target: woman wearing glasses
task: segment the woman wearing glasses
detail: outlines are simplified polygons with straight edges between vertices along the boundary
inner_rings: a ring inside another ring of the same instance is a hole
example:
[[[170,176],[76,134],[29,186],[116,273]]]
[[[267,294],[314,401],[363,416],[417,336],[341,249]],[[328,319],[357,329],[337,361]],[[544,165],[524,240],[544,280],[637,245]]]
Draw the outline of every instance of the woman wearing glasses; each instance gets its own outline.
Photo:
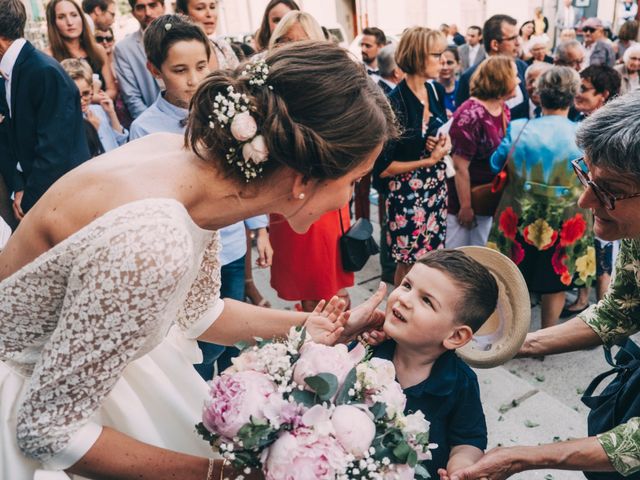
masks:
[[[616,97],[620,91],[621,81],[620,76],[612,67],[591,65],[580,72],[581,82],[580,88],[573,105],[580,115],[576,120],[580,121],[594,113],[612,99]],[[613,272],[613,265],[617,250],[617,242],[605,241],[596,238],[594,244],[596,252],[596,296],[599,301],[609,286],[610,279]],[[579,289],[578,297],[576,301],[562,310],[561,318],[573,316],[587,308],[589,304],[589,287],[584,287]]]
[[[422,27],[412,27],[403,34],[395,54],[396,63],[407,75],[388,96],[404,132],[402,138],[387,145],[384,153],[376,163],[374,175],[379,174],[387,195],[388,228],[387,243],[396,262],[395,285],[399,284],[417,258],[432,250],[444,247],[446,235],[447,201],[446,165],[443,159],[449,152],[451,144],[449,136],[438,131],[448,119],[444,105],[444,89],[439,83],[427,81],[438,78],[441,68],[441,59],[446,47],[446,39],[441,32]]]
[[[526,280],[530,291],[541,294],[541,325],[545,328],[556,324],[565,302],[565,291],[576,285],[590,284],[595,278],[595,255],[591,225],[591,214],[577,207],[577,201],[582,189],[571,167],[570,161],[582,155],[575,143],[575,133],[578,125],[566,118],[580,85],[580,79],[576,71],[569,67],[553,67],[538,78],[534,88],[540,99],[543,117],[530,120],[518,119],[510,124],[507,135],[491,157],[491,166],[494,173],[499,173],[506,161],[509,180],[497,211],[489,238],[489,245],[511,258],[518,265]]]
[[[578,177],[585,187],[579,201],[579,207],[593,211],[594,218],[594,234],[609,241],[621,240],[621,247],[616,266],[616,276],[606,296],[582,314],[562,324],[530,333],[521,350],[521,356],[540,356],[572,351],[604,344],[608,348],[618,340],[640,330],[640,164],[640,108],[640,92],[636,91],[611,102],[584,121],[577,132],[577,145],[584,150],[584,159],[573,163]],[[546,468],[584,471],[587,478],[593,480],[637,479],[640,471],[640,402],[637,395],[640,388],[640,348],[630,339],[614,360],[606,348],[607,362],[616,365],[621,374],[612,381],[601,397],[584,397],[584,401],[592,410],[588,422],[589,437],[545,445],[498,448],[489,452],[474,466],[449,474],[450,480],[471,480],[481,478],[503,480],[521,471]],[[602,378],[600,377],[586,390],[588,394]]]

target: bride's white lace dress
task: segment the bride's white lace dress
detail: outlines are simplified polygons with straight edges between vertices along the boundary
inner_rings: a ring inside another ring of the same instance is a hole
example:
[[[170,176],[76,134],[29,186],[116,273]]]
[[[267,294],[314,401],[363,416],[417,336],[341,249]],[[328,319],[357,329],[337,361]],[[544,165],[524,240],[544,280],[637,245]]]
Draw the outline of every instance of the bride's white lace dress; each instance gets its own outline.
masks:
[[[198,361],[199,352],[195,341],[221,313],[223,304],[219,297],[218,234],[197,227],[182,204],[172,199],[148,199],[125,204],[101,216],[0,283],[0,478],[13,480],[32,479],[36,470],[59,471],[70,466],[87,452],[105,424],[150,444],[198,455],[211,455],[211,451],[195,434],[194,425],[198,422],[207,386],[191,366]]]

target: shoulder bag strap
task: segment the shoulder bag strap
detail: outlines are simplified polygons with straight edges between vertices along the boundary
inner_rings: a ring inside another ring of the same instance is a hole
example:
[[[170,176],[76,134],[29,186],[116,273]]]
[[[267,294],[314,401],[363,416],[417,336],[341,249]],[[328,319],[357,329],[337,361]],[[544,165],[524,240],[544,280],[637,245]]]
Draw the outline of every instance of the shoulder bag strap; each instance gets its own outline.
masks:
[[[343,222],[342,218],[341,209],[338,210],[340,224],[341,230],[343,237],[345,234],[344,228],[343,226]]]
[[[492,193],[496,193],[502,190],[506,183],[506,173],[505,171],[510,159],[512,158],[513,154],[522,134],[526,128],[530,120],[528,119],[511,146],[506,159],[501,169],[496,176],[492,182],[491,189]],[[506,123],[506,116],[503,110],[503,125],[507,124]],[[506,126],[505,129],[505,137],[506,135]]]

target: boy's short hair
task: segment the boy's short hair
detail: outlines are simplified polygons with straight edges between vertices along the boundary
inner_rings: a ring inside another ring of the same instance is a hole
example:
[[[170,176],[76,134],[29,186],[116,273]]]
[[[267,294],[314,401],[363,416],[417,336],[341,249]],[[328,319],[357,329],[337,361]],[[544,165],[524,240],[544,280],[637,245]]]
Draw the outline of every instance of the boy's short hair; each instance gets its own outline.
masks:
[[[418,263],[440,271],[450,277],[460,289],[460,295],[455,308],[457,317],[457,323],[469,326],[474,333],[480,328],[493,313],[497,307],[498,295],[498,286],[496,280],[487,268],[460,250],[444,249],[432,251],[417,259]]]
[[[174,14],[172,15],[163,15],[154,20],[148,27],[144,34],[144,46],[146,55],[149,62],[159,70],[166,59],[171,46],[180,41],[198,41],[204,45],[208,60],[211,54],[211,42],[201,28],[189,20],[187,16]]]
[[[93,72],[88,62],[83,59],[69,58],[60,62],[62,67],[73,81],[84,80],[91,86],[93,83]]]

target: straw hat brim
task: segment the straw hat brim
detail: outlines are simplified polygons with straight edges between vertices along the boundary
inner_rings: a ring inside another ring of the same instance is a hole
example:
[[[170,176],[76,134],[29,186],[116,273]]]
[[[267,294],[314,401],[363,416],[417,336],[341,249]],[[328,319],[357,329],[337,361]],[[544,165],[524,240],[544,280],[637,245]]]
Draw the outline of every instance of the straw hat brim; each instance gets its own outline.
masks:
[[[486,247],[470,246],[458,248],[486,267],[492,274],[498,283],[499,291],[498,305],[496,310],[475,334],[471,342],[457,350],[457,354],[470,366],[478,368],[490,368],[501,365],[514,357],[522,345],[529,330],[531,315],[530,297],[525,280],[517,266],[507,257],[495,250]]]

